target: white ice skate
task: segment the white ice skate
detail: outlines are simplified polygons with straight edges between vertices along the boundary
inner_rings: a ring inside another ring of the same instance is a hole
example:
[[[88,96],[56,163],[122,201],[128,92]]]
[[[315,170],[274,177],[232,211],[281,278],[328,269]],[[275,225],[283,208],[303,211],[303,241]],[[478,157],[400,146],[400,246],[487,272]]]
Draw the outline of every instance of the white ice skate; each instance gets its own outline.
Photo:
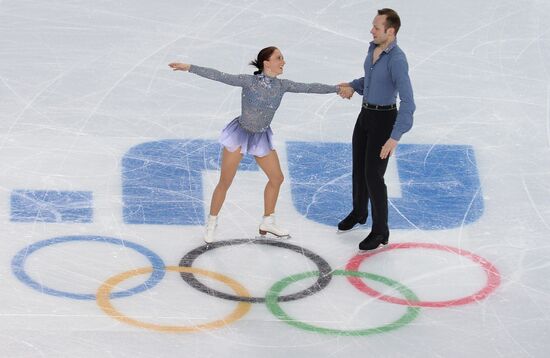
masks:
[[[209,215],[207,223],[205,229],[204,241],[207,243],[211,243],[214,241],[215,237],[215,233],[217,226],[217,216]]]
[[[269,233],[283,239],[291,238],[289,233],[288,230],[278,227],[275,222],[275,216],[276,215],[272,214],[268,216],[264,216],[262,221],[259,227],[259,231],[260,235],[264,236]]]

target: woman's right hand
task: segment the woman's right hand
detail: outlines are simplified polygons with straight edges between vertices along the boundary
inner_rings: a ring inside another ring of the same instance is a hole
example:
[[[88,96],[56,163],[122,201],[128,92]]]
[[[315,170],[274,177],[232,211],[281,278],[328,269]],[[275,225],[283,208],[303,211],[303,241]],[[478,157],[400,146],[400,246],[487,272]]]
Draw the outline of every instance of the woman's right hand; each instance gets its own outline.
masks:
[[[170,67],[175,71],[189,71],[189,70],[191,66],[190,64],[180,63],[170,63],[169,66]]]

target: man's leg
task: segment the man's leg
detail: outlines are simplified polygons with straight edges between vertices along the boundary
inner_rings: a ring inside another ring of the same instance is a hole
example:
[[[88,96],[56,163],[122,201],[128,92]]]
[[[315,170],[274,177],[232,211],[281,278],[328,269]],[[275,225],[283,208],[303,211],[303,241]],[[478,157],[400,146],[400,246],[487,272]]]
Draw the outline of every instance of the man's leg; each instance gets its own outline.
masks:
[[[365,171],[366,157],[367,134],[363,125],[365,118],[365,110],[362,109],[357,119],[354,129],[352,139],[352,184],[353,206],[352,212],[338,224],[339,231],[346,231],[352,229],[357,223],[365,224],[368,214],[368,207],[369,197],[367,189],[367,184]]]
[[[366,157],[366,178],[372,212],[372,227],[371,232],[364,241],[359,244],[360,249],[372,249],[388,242],[389,235],[388,216],[388,206],[387,189],[384,178],[388,163],[389,157],[385,159],[380,158],[381,148],[389,138],[395,121],[396,111],[373,111],[372,115],[368,117],[368,121],[367,125],[369,132]]]

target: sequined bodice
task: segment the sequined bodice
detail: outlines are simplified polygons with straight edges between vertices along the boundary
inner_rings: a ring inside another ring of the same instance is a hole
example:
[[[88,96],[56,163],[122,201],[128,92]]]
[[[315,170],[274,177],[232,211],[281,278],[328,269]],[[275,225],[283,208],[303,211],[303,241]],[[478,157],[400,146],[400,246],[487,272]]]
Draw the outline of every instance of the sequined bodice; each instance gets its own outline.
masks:
[[[289,80],[270,77],[263,74],[253,75],[242,74],[236,75],[227,74],[213,69],[192,65],[189,72],[194,73],[200,76],[234,86],[242,87],[242,97],[241,108],[242,112],[238,119],[241,126],[246,130],[250,132],[263,132],[268,129],[285,92],[304,93],[315,93],[322,94],[339,92],[337,86],[314,83],[310,84],[294,82]]]

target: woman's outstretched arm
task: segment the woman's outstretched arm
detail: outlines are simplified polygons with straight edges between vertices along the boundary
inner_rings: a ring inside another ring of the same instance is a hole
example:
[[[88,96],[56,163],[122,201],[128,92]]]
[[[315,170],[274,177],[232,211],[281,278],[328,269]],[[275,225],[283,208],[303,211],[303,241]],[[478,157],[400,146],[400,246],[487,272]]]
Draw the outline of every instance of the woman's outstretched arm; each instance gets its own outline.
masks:
[[[304,83],[296,82],[289,80],[284,79],[282,80],[285,92],[300,93],[313,93],[317,94],[338,93],[340,92],[340,87],[337,85],[329,85],[318,83]]]
[[[233,86],[237,86],[241,87],[245,85],[250,81],[251,75],[247,75],[241,74],[237,75],[229,74],[210,68],[203,67],[184,63],[170,63],[169,66],[175,71],[188,71],[191,73],[193,73],[205,78],[224,83]]]

